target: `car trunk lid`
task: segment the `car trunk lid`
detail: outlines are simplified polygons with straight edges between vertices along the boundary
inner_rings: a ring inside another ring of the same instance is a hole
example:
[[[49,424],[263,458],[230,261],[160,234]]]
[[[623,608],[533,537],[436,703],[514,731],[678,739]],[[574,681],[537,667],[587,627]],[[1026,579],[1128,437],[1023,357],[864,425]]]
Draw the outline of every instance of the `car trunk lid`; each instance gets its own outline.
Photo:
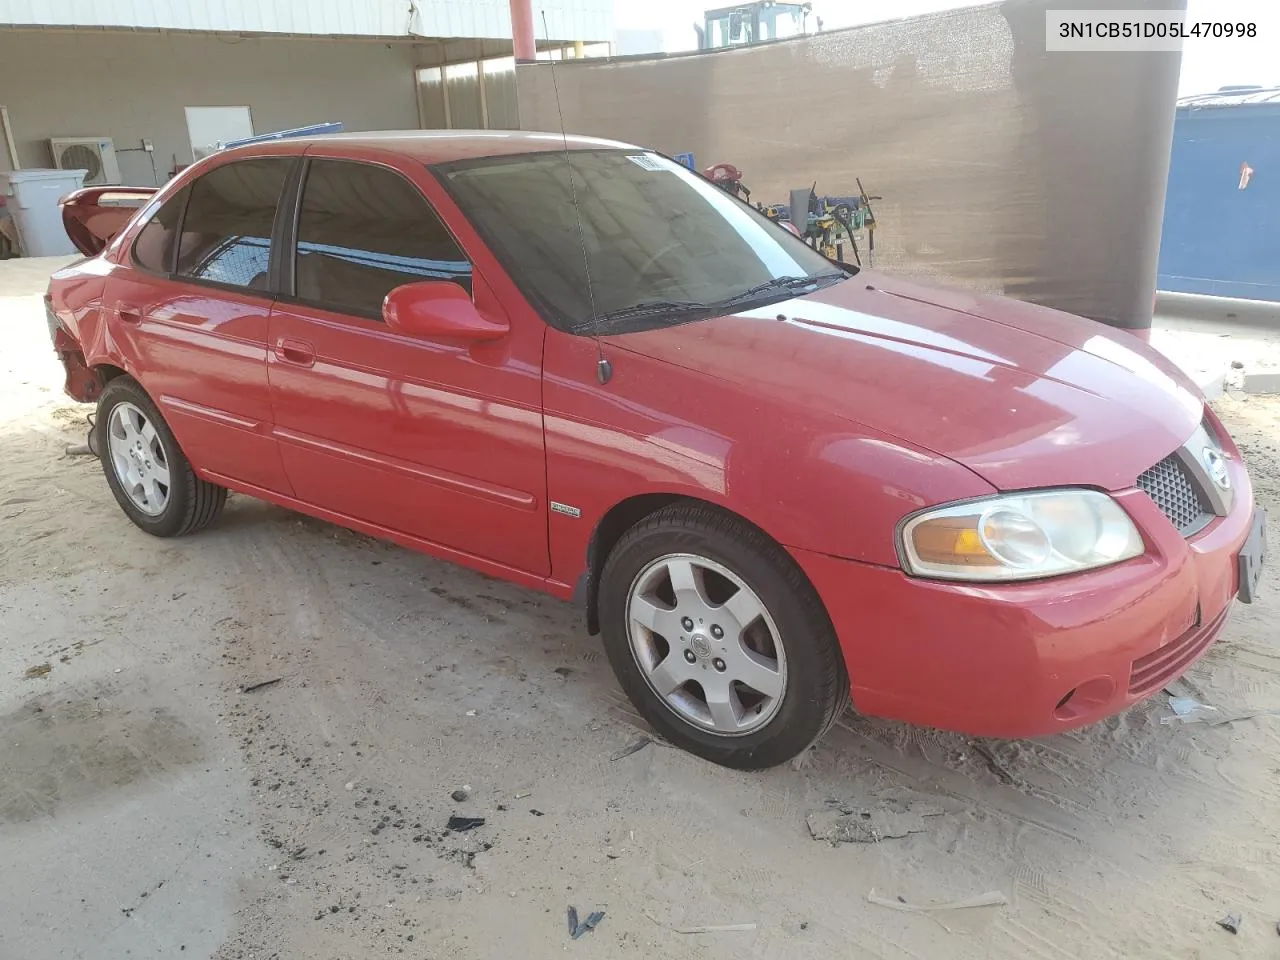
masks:
[[[60,200],[62,220],[68,237],[80,252],[89,257],[99,255],[144,204],[158,191],[157,187],[98,186],[85,188],[72,192]]]

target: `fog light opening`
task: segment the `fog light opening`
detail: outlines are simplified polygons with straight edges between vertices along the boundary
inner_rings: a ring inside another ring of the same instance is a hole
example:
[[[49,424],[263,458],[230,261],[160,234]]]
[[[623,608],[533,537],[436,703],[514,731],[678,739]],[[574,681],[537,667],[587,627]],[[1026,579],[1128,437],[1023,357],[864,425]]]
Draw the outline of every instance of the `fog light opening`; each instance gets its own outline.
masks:
[[[1104,676],[1091,679],[1073,688],[1059,700],[1054,710],[1054,715],[1058,720],[1070,722],[1095,713],[1106,706],[1114,696],[1116,687],[1112,678]]]

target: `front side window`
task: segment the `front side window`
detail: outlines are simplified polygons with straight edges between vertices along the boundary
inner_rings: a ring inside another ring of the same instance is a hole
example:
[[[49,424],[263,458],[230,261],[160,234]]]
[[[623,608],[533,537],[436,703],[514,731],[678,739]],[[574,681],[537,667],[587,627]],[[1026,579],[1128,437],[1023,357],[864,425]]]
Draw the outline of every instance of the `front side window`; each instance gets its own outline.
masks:
[[[434,280],[455,281],[470,292],[472,268],[464,253],[417,188],[403,177],[387,168],[351,161],[317,159],[310,162],[304,185],[297,232],[296,297],[338,311],[380,320],[383,299],[395,287],[410,283]]]
[[[195,181],[183,223],[176,272],[179,276],[252,289],[267,290],[271,234],[277,206],[293,160],[284,156],[232,162],[219,167]]]
[[[706,317],[782,299],[843,279],[848,274],[756,211],[684,167],[654,154],[633,149],[539,153],[453,162],[436,168],[448,190],[526,295],[550,324],[571,333],[624,332]]]

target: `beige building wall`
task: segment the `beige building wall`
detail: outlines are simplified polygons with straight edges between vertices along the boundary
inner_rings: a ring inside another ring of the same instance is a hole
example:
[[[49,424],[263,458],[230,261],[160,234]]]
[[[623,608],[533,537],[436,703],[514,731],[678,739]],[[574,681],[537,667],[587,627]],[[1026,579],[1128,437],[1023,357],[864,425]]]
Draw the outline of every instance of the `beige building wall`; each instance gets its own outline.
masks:
[[[0,29],[0,103],[8,107],[21,164],[25,167],[50,167],[47,139],[66,136],[113,137],[117,149],[139,147],[143,138],[153,141],[157,168],[162,183],[175,165],[192,162],[184,107],[249,105],[257,134],[326,121],[343,121],[349,131],[419,127],[414,66],[418,50],[413,43],[276,37],[242,38],[148,32]],[[145,152],[118,152],[122,180],[135,184],[152,183],[151,163]],[[8,169],[6,151],[0,146],[0,169]]]
[[[1150,325],[1180,60],[1177,53],[1046,53],[1045,10],[1058,7],[1139,8],[1179,7],[1183,0],[1007,0],[942,14],[819,34],[810,38],[716,53],[557,63],[558,109],[549,64],[526,65],[517,70],[521,127],[557,131],[562,120],[570,133],[602,136],[650,146],[668,154],[692,152],[700,170],[724,161],[741,169],[755,201],[787,203],[790,190],[818,183],[819,194],[856,195],[859,176],[870,194],[877,194],[876,267],[1003,293],[1125,326]]]

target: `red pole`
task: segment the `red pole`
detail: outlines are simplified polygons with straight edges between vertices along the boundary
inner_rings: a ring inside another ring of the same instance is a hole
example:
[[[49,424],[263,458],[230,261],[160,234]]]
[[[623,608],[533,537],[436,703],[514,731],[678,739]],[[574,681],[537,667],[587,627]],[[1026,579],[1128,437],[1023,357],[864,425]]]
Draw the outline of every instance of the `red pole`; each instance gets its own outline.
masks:
[[[536,57],[535,37],[532,4],[532,0],[510,0],[514,56],[517,61],[534,61]]]

